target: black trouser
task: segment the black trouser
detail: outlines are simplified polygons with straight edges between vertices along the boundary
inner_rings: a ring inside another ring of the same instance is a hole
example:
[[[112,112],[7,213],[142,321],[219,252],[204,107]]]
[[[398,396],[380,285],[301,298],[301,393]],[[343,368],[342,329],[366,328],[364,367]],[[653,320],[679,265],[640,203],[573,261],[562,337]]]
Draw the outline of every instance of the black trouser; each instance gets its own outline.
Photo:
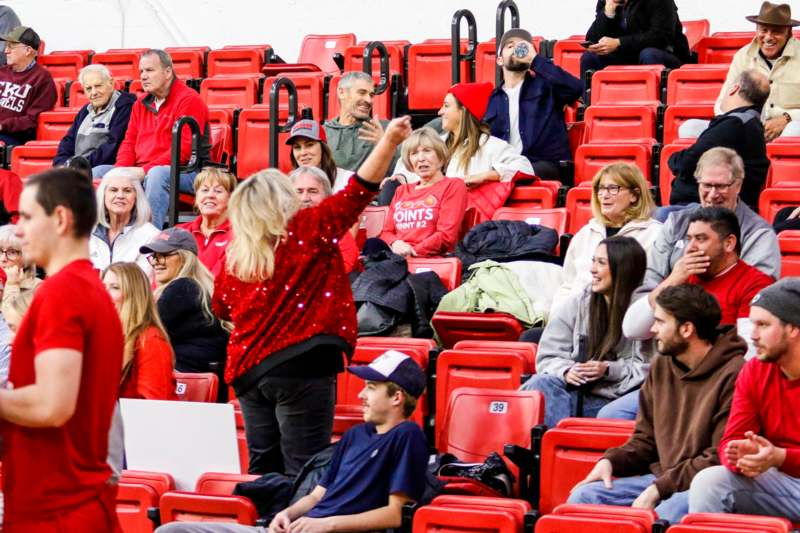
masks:
[[[281,472],[294,477],[309,459],[330,444],[332,434],[336,393],[336,376],[313,378],[290,378],[265,376],[254,386],[238,397],[243,415],[249,454],[249,474],[263,474],[271,472]]]
[[[788,217],[798,206],[789,206],[781,209],[777,212],[773,223],[773,227],[776,232],[780,232],[786,230],[800,230],[800,218],[789,219]]]

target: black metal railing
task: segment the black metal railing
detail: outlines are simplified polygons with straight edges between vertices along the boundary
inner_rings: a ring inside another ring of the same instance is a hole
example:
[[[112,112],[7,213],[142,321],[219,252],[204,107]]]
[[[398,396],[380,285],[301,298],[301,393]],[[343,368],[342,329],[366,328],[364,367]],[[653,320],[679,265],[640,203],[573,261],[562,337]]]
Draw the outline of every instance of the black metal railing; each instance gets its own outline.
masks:
[[[474,63],[477,46],[477,28],[475,18],[472,12],[466,9],[462,9],[455,12],[451,22],[451,76],[453,85],[460,82],[461,61],[469,61],[472,74],[470,80],[463,80],[467,82],[474,79]],[[466,19],[468,27],[468,44],[466,53],[461,54],[461,23],[462,19]]]
[[[520,23],[519,10],[514,0],[504,0],[499,3],[496,12],[496,24],[495,57],[499,56],[500,50],[501,39],[506,30],[505,23],[506,12],[511,12],[511,26],[507,29],[520,28]],[[496,63],[495,68],[495,86],[498,87],[502,84],[502,67]]]
[[[298,110],[297,99],[297,90],[293,82],[287,78],[281,77],[276,80],[270,89],[269,100],[270,104],[269,141],[269,165],[274,168],[279,168],[279,151],[278,138],[280,133],[290,131],[297,119]],[[284,125],[279,124],[279,100],[280,92],[284,87],[288,94],[288,118]]]
[[[169,226],[174,226],[178,221],[178,210],[180,174],[199,170],[202,164],[199,152],[202,133],[196,120],[190,116],[181,116],[174,124],[172,130],[170,173],[170,197],[167,221]],[[186,165],[181,165],[181,143],[183,128],[188,126],[191,132],[191,155]]]

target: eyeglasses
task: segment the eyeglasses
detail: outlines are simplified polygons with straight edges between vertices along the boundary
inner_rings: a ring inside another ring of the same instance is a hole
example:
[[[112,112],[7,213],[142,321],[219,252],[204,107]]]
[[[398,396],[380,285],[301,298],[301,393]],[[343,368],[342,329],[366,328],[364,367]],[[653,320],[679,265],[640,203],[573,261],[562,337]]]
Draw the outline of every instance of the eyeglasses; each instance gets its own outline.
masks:
[[[711,184],[703,182],[698,182],[699,189],[706,192],[710,191],[715,190],[723,194],[729,191],[736,183],[735,180],[725,184]]]
[[[15,260],[19,258],[21,254],[21,250],[10,248],[6,249],[0,249],[0,255],[5,255],[6,258],[10,260]]]
[[[177,254],[177,252],[172,252],[166,254],[158,253],[154,253],[148,256],[147,259],[148,263],[153,266],[161,264],[166,264],[166,258]]]
[[[618,195],[620,191],[624,189],[626,190],[630,189],[628,187],[617,185],[607,185],[603,186],[597,186],[596,193],[599,197],[602,193],[606,193],[610,196],[614,196]]]
[[[19,48],[29,46],[22,43],[6,43],[5,45],[5,49],[10,50],[18,49]]]

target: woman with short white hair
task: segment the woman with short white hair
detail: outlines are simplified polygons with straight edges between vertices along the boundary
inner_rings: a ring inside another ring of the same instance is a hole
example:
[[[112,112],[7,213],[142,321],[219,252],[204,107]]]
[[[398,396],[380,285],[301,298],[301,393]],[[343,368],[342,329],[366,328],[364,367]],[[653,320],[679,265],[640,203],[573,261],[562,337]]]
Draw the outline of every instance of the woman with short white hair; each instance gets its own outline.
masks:
[[[139,179],[126,168],[115,168],[108,172],[102,180],[97,190],[98,221],[90,240],[90,256],[95,269],[103,270],[113,262],[136,262],[150,278],[152,271],[145,254],[140,253],[139,248],[150,241],[160,231],[150,222],[152,217],[150,207]]]
[[[108,68],[101,64],[92,64],[83,68],[79,74],[79,81],[89,102],[80,109],[67,133],[59,143],[58,150],[53,162],[55,166],[66,165],[73,157],[82,157],[87,159],[91,167],[102,167],[106,170],[115,162],[118,149],[126,133],[132,107],[136,100],[135,95],[114,89],[114,80]]]

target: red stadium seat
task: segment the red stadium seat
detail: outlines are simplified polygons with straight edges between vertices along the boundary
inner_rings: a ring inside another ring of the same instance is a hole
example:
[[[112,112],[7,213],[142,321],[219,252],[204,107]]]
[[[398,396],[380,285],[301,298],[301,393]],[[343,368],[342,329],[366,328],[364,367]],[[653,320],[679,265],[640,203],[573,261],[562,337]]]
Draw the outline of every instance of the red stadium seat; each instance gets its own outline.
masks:
[[[269,167],[269,110],[266,106],[259,104],[242,111],[239,117],[237,160],[237,173],[240,177],[245,178],[256,172]],[[289,132],[279,134],[278,138],[279,148],[279,162],[281,170],[288,172],[291,168],[290,154],[291,147],[285,145],[285,140],[289,137]],[[286,120],[287,112],[280,111],[279,116],[282,122]]]
[[[49,141],[60,142],[71,126],[77,114],[77,110],[56,110],[41,113],[38,118],[37,137],[37,141]]]
[[[461,387],[471,387],[483,389],[517,390],[521,384],[521,377],[528,363],[520,354],[510,353],[501,353],[489,350],[482,351],[474,350],[467,351],[453,350],[444,350],[437,359],[436,374],[436,448],[440,450],[449,399],[452,392]]]
[[[408,108],[412,111],[427,110],[425,111],[437,110],[442,106],[443,100],[448,90],[452,85],[451,62],[451,43],[447,42],[427,42],[419,44],[413,44],[408,51]],[[469,81],[469,70],[467,61],[460,64],[460,79],[464,82]],[[466,53],[466,42],[461,42],[461,53]]]
[[[387,90],[373,98],[373,116],[384,121],[393,118],[392,111],[392,97],[391,92],[388,88]],[[327,118],[332,119],[338,116],[340,108],[337,93],[339,82],[342,76],[336,75],[330,79],[328,93],[328,101]],[[376,70],[373,75],[373,79],[376,85],[380,82],[380,76]],[[397,74],[392,71],[392,75]]]
[[[158,507],[160,494],[155,491],[152,487],[145,484],[120,481],[118,487],[116,506],[116,513],[123,533],[152,533],[154,525],[148,516],[148,509]]]
[[[593,74],[591,82],[591,105],[605,104],[610,105],[626,105],[653,104],[657,105],[660,101],[660,85],[661,79],[660,74],[652,70],[638,69],[604,69]]]
[[[95,51],[90,49],[85,49],[81,50],[73,50],[53,51],[46,55],[67,54],[76,54],[81,56],[83,60],[84,65],[89,64],[92,56],[95,54]]]
[[[67,98],[68,108],[77,110],[88,103],[88,99],[85,95],[82,86],[79,82],[76,81],[69,84],[69,92]],[[125,81],[121,79],[116,79],[114,83],[115,89],[122,91],[125,89]]]
[[[10,170],[15,173],[24,181],[28,176],[50,169],[53,165],[52,161],[57,152],[57,145],[53,143],[16,146],[11,153],[11,163]]]
[[[594,532],[633,533],[650,533],[658,517],[654,511],[607,505],[591,505],[568,504],[558,506],[553,512],[537,521],[535,531],[537,533],[565,533],[590,529]]]
[[[779,517],[736,514],[710,513],[691,513],[683,517],[679,526],[673,526],[669,530],[686,526],[696,527],[708,532],[720,532],[747,531],[753,533],[789,533],[792,529],[792,524],[789,520]],[[679,531],[698,531],[698,529],[675,529]]]
[[[781,252],[781,277],[791,277],[800,276],[800,230],[785,230],[777,234]]]
[[[484,508],[448,507],[431,505],[422,507],[414,513],[412,533],[462,532],[467,531],[478,533],[518,533],[522,531],[522,522],[509,510],[501,508],[490,509]]]
[[[581,74],[580,69],[580,59],[585,50],[580,44],[585,38],[575,39],[570,38],[557,41],[554,46],[553,53],[553,59],[554,63],[580,79]]]
[[[323,114],[324,90],[325,75],[321,72],[314,73],[286,73],[282,74],[278,77],[271,77],[266,79],[263,87],[262,96],[262,105],[268,109],[270,104],[270,91],[279,77],[284,77],[289,79],[294,83],[297,93],[297,100],[298,112],[304,108],[311,108],[313,117],[317,120],[320,120]],[[282,90],[279,95],[279,106],[288,110],[288,93]]]
[[[593,218],[591,203],[593,191],[592,187],[575,187],[568,190],[566,201],[566,208],[569,213],[570,226],[568,232],[574,235],[586,224]],[[649,191],[642,191],[643,194],[649,194]]]
[[[445,312],[437,311],[432,318],[431,322],[444,348],[451,348],[458,342],[464,340],[484,340],[517,341],[524,329],[518,320],[512,315],[505,313],[480,313],[458,312]]]
[[[800,188],[796,187],[790,188],[767,188],[761,191],[759,198],[759,214],[771,224],[772,224],[778,211],[784,207],[795,206],[800,206]]]
[[[591,180],[602,168],[611,163],[621,162],[635,164],[642,172],[647,182],[651,182],[650,172],[651,166],[650,153],[645,146],[637,143],[593,143],[580,145],[575,155],[575,162],[574,183],[579,184]]]
[[[432,271],[437,274],[448,291],[455,289],[461,283],[462,267],[461,261],[456,257],[407,257],[408,270],[411,274]]]
[[[531,374],[535,372],[537,345],[531,342],[487,340],[474,340],[470,339],[457,342],[452,349],[466,351],[476,350],[480,351],[485,350],[493,350],[500,353],[511,352],[517,353],[524,357],[527,363],[524,369],[525,373]]]
[[[505,204],[506,207],[514,207],[535,208],[550,209],[555,208],[560,184],[560,182],[542,180],[533,185],[515,185]],[[550,182],[556,187],[550,187]]]
[[[635,420],[615,419],[598,419],[582,417],[569,417],[561,420],[557,423],[557,428],[562,429],[580,429],[590,431],[599,431],[622,432],[628,434],[633,432],[635,425]]]
[[[703,104],[685,104],[681,105],[671,105],[666,108],[664,119],[663,144],[669,144],[673,143],[679,138],[678,131],[681,125],[687,120],[693,118],[707,120],[711,120],[714,116],[714,110],[713,105]]]
[[[770,160],[769,178],[766,185],[768,187],[800,187],[800,144],[783,142],[779,143],[767,143],[767,155]]]
[[[698,42],[703,38],[708,36],[710,31],[710,21],[706,19],[682,21],[683,31],[687,38],[690,49],[694,50]]]
[[[177,77],[184,80],[191,79],[202,78],[205,60],[205,54],[208,50],[208,47],[190,47],[186,48],[168,48],[164,50],[170,54],[173,64],[173,69]]]
[[[537,209],[513,207],[502,207],[497,210],[492,218],[494,220],[517,220],[526,222],[529,224],[536,224],[552,228],[561,236],[567,231],[569,217],[566,208],[541,209]]]
[[[228,124],[218,123],[209,121],[209,125],[211,138],[211,146],[209,155],[211,160],[216,163],[225,164],[229,165],[233,155],[233,134],[232,127]]]
[[[247,108],[253,106],[258,102],[258,76],[229,76],[214,78],[207,78],[202,81],[200,87],[200,97],[209,107],[218,105],[227,106],[233,106],[241,108]]]
[[[682,67],[669,72],[667,84],[667,106],[686,104],[713,105],[718,97],[726,78],[728,69],[726,65],[709,65],[694,66],[690,68]]]
[[[174,373],[176,382],[176,395],[178,400],[196,402],[215,402],[217,398],[218,384],[218,377],[212,373],[183,373],[175,371]]]
[[[347,47],[344,52],[344,72],[355,71],[363,71],[363,54],[366,46],[360,44]],[[384,44],[389,55],[389,70],[396,72],[403,72],[403,45]],[[380,73],[380,61],[377,52],[374,52],[372,62],[372,73]]]
[[[318,35],[306,35],[303,39],[299,56],[297,63],[309,63],[317,65],[322,71],[331,74],[338,74],[340,71],[333,58],[335,53],[344,54],[347,48],[356,44],[356,36],[351,33],[346,34]]]
[[[50,54],[37,57],[37,62],[47,68],[54,80],[77,80],[79,72],[86,64],[84,57],[80,54],[62,53],[57,54]]]
[[[139,63],[141,52],[135,51],[107,51],[107,52],[95,54],[92,58],[92,64],[104,64],[110,71],[115,80],[120,80],[124,81],[139,78]]]
[[[357,244],[362,247],[366,238],[378,237],[382,231],[385,219],[388,213],[388,206],[368,206],[361,214],[359,218],[359,227],[357,239]]]
[[[371,346],[379,346],[389,348],[394,348],[398,346],[407,346],[422,350],[428,351],[436,349],[437,345],[433,339],[414,338],[406,337],[360,337],[356,340],[358,345]]]
[[[210,51],[207,58],[207,76],[212,77],[224,75],[260,75],[264,59],[264,53],[252,48],[224,48]]]
[[[128,86],[127,92],[134,95],[138,101],[147,95],[147,94],[143,87],[141,80],[132,80]]]
[[[639,105],[623,106],[607,106],[590,106],[583,117],[586,125],[584,136],[584,143],[631,141],[641,142],[656,138],[656,106]]]
[[[254,504],[248,498],[232,495],[233,489],[237,483],[256,479],[260,476],[241,474],[207,473],[201,476],[196,483],[195,492],[171,491],[162,495],[160,501],[160,515],[162,524],[177,521],[209,521],[235,523],[250,525],[254,525],[258,515]]]
[[[145,484],[152,487],[160,494],[175,489],[175,482],[172,476],[168,473],[160,472],[133,470],[123,470],[119,481],[124,482],[138,483]]]
[[[709,63],[715,63],[730,64],[735,53],[740,49],[751,42],[753,38],[753,32],[744,34],[721,36],[716,34],[709,37],[701,38],[695,47],[698,57],[698,63],[702,64]]]
[[[671,191],[671,184],[675,177],[671,171],[668,164],[669,157],[674,153],[684,150],[692,144],[687,143],[663,144],[660,155],[659,178],[660,202],[661,207],[669,205],[669,199]]]
[[[538,510],[543,514],[548,514],[558,505],[566,502],[572,488],[587,475],[608,448],[619,446],[625,443],[632,432],[602,426],[595,430],[583,427],[563,428],[558,427],[546,431],[542,440],[540,477],[540,498]]]

